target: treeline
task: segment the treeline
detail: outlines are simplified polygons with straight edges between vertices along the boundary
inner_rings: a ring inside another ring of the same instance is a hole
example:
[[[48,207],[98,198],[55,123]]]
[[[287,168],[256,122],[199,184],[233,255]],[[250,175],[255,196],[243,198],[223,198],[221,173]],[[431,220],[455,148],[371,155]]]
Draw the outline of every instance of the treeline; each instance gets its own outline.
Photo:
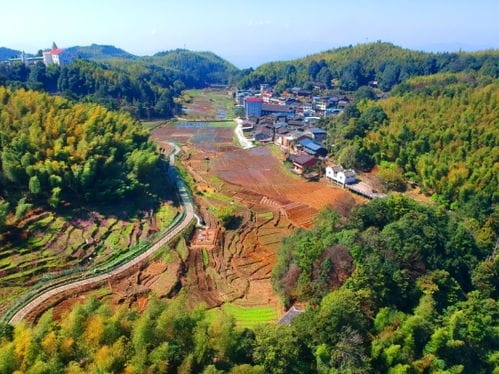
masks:
[[[14,88],[22,88],[36,90],[60,95],[71,100],[97,103],[113,110],[121,109],[127,111],[135,117],[146,119],[172,117],[178,109],[173,99],[184,87],[181,82],[174,83],[165,71],[151,67],[135,74],[101,63],[81,59],[77,59],[70,64],[60,67],[56,65],[45,66],[42,62],[29,66],[19,63],[0,65],[0,84]]]
[[[337,160],[345,166],[368,170],[376,164],[387,170],[385,174],[389,183],[394,182],[399,178],[416,183],[425,192],[433,195],[438,202],[486,225],[490,235],[497,231],[497,204],[499,197],[498,168],[499,120],[499,80],[476,74],[445,74],[414,78],[396,87],[388,99],[377,101],[362,101],[347,109],[342,116],[322,122],[329,130],[330,142]]]
[[[18,90],[14,91],[0,86],[0,193],[3,219],[9,208],[21,215],[28,207],[28,202],[47,203],[53,207],[57,207],[61,200],[85,202],[99,202],[116,200],[142,192],[147,192],[152,173],[158,165],[158,156],[152,143],[148,139],[148,133],[127,113],[110,111],[96,104],[74,104],[63,98],[33,91]]]
[[[145,310],[141,313],[124,307],[114,311],[94,298],[76,306],[58,322],[54,322],[49,310],[33,328],[20,323],[14,330],[9,326],[0,326],[0,373],[11,373],[17,371],[31,373],[100,373],[202,373],[211,374],[228,372],[238,374],[251,373],[255,374],[274,373],[308,373],[313,366],[312,357],[301,354],[301,344],[291,334],[292,328],[279,328],[275,326],[267,326],[255,331],[237,328],[233,318],[223,315],[208,319],[204,310],[187,311],[181,295],[176,300],[167,302],[151,297]]]
[[[209,318],[202,308],[187,312],[182,292],[175,300],[162,301],[152,296],[145,311],[139,312],[122,307],[115,311],[93,298],[77,306],[55,323],[50,312],[46,313],[35,326],[0,326],[0,373],[31,372],[224,373],[474,373],[490,373],[499,365],[497,332],[499,316],[497,298],[499,256],[488,258],[491,248],[479,245],[464,224],[442,210],[418,204],[400,195],[359,206],[348,220],[329,210],[323,212],[312,229],[295,232],[281,248],[273,280],[283,298],[310,302],[307,311],[296,318],[291,326],[266,325],[253,330],[237,328],[233,319],[224,315]],[[344,270],[351,274],[348,279],[337,279]]]
[[[499,51],[488,51],[472,53],[430,53],[414,51],[395,46],[389,43],[378,42],[339,48],[291,61],[272,62],[262,65],[255,70],[251,69],[245,70],[242,78],[239,83],[241,88],[257,87],[263,83],[275,85],[278,92],[297,86],[311,90],[318,82],[327,88],[338,87],[345,91],[354,91],[372,81],[376,81],[379,88],[384,91],[388,91],[395,85],[415,76],[427,75],[444,72],[478,71],[483,74],[493,77],[499,77]]]
[[[56,65],[45,66],[42,62],[28,66],[21,63],[0,64],[0,84],[15,88],[31,89],[60,94],[65,97],[74,100],[101,104],[112,110],[121,109],[127,111],[137,118],[147,119],[172,117],[181,108],[172,100],[187,88],[202,88],[212,84],[228,84],[237,72],[235,67],[214,54],[207,52],[192,52],[185,49],[161,53],[153,57],[121,58],[102,59],[98,62],[76,58],[71,64],[60,67]]]
[[[296,232],[285,241],[279,252],[272,279],[276,289],[288,303],[308,301],[312,306],[294,321],[295,334],[315,356],[318,373],[389,373],[490,373],[499,366],[497,354],[499,343],[497,336],[499,310],[497,301],[499,256],[492,254],[494,243],[479,243],[463,223],[441,209],[420,205],[401,195],[375,200],[355,209],[350,219],[343,219],[331,211],[322,212],[313,228]],[[338,282],[338,274],[346,272],[352,275]]]

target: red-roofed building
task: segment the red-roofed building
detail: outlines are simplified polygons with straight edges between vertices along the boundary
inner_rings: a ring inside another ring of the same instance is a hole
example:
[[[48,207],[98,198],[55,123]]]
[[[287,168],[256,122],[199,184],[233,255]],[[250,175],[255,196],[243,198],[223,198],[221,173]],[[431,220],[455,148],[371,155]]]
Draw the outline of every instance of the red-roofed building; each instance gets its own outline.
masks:
[[[54,41],[52,49],[43,51],[43,61],[45,65],[55,64],[60,66],[61,65],[69,64],[72,60],[72,56],[69,55],[64,49],[58,48]]]
[[[310,155],[304,154],[295,155],[293,154],[288,157],[288,160],[292,162],[294,168],[293,169],[294,172],[300,175],[304,173],[305,169],[311,168],[317,164],[318,160],[316,157]]]

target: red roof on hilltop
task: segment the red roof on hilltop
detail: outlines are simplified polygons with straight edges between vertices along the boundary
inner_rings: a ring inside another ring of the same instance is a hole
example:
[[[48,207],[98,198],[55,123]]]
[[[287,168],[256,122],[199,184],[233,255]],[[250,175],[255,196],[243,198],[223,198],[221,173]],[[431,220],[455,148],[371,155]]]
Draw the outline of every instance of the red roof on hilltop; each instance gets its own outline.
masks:
[[[58,55],[64,50],[60,48],[56,48],[58,49],[53,49],[49,52],[53,55]]]
[[[263,101],[263,99],[261,98],[253,97],[249,97],[245,99],[246,102],[255,103],[262,103]]]

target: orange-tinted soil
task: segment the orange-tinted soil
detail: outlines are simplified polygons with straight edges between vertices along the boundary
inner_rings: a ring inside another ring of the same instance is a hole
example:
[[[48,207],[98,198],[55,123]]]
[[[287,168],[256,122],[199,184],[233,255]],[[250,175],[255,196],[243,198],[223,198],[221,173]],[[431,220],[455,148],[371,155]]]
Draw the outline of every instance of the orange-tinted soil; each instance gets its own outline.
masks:
[[[245,306],[273,306],[281,312],[283,308],[270,283],[272,269],[281,240],[290,235],[294,227],[309,227],[320,209],[330,205],[345,216],[361,199],[323,180],[319,182],[308,182],[290,173],[279,159],[265,146],[242,151],[233,144],[233,129],[225,127],[184,127],[169,125],[154,130],[151,137],[163,148],[166,141],[174,141],[183,145],[183,164],[192,175],[196,183],[195,200],[198,206],[198,212],[210,230],[219,230],[217,240],[204,248],[201,240],[194,238],[194,244],[185,263],[176,254],[176,260],[167,264],[161,260],[157,260],[106,285],[112,292],[103,297],[115,304],[133,305],[141,309],[145,307],[147,294],[154,292],[165,298],[174,297],[181,287],[186,292],[188,307],[203,303],[210,308],[230,301]],[[227,228],[223,228],[215,217],[214,210],[229,204],[233,206],[235,219]],[[55,308],[58,316],[74,302],[79,301],[81,296],[64,301]]]

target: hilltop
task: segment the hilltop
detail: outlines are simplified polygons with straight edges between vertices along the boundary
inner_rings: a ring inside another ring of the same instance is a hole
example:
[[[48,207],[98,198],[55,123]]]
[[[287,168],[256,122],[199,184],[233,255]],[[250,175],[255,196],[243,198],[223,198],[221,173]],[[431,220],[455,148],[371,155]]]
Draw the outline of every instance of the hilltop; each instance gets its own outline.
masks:
[[[21,51],[8,48],[4,47],[0,47],[0,61],[18,57],[21,53]]]
[[[81,58],[93,60],[103,60],[111,58],[135,58],[138,57],[124,50],[111,45],[104,45],[92,44],[89,46],[75,46],[64,49],[71,54]]]
[[[497,73],[499,51],[493,50],[474,52],[446,53],[432,53],[407,49],[385,42],[378,42],[338,48],[307,56],[299,59],[271,62],[262,65],[254,70],[250,69],[240,83],[242,88],[255,87],[263,83],[275,85],[278,92],[296,86],[300,86],[309,89],[315,84],[320,84],[328,88],[339,88],[346,91],[354,91],[370,82],[375,84],[384,91],[388,91],[395,85],[402,82],[411,77],[434,74],[440,72],[458,72],[466,70],[473,70],[477,71],[483,68],[484,72],[495,77]]]

